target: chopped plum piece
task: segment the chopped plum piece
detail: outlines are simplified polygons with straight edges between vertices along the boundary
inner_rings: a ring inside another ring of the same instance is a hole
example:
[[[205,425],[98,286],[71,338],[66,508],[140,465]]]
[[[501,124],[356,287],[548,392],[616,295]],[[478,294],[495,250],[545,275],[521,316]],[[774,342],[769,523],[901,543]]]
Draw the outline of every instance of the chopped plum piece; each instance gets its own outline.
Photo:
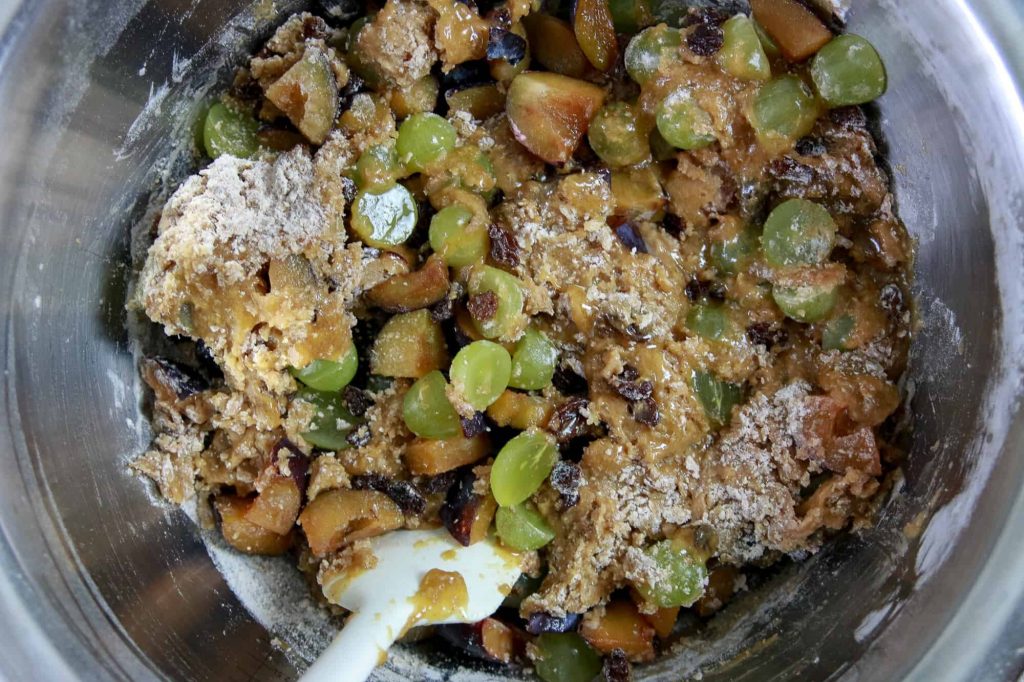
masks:
[[[244,553],[260,555],[279,555],[285,553],[291,546],[293,537],[291,531],[281,535],[247,520],[246,516],[251,506],[251,501],[241,497],[225,495],[217,497],[213,503],[220,518],[222,535],[229,545]]]
[[[405,312],[431,306],[443,299],[448,294],[449,284],[448,268],[439,256],[430,256],[419,270],[409,273],[395,275],[375,286],[366,294],[370,303],[389,312]]]
[[[405,459],[410,471],[415,475],[434,475],[480,461],[488,452],[490,447],[486,434],[481,434],[471,438],[466,438],[460,434],[451,438],[439,439],[417,438],[406,447]]]
[[[416,515],[421,514],[426,510],[426,500],[416,486],[410,482],[391,478],[378,474],[366,474],[352,477],[352,488],[358,490],[372,490],[384,493],[401,509],[403,513]]]
[[[311,550],[315,556],[322,557],[356,540],[373,537],[401,527],[405,520],[399,507],[385,494],[370,490],[335,489],[320,493],[313,501],[308,504],[299,516],[298,521],[306,535]]]
[[[438,628],[438,634],[449,643],[471,655],[499,663],[509,663],[515,658],[521,656],[525,648],[525,637],[522,632],[494,618],[488,618],[473,624],[453,624],[443,625]]]
[[[208,388],[206,382],[183,367],[163,358],[146,358],[141,361],[141,369],[143,378],[147,384],[154,392],[159,400],[172,403],[178,400],[183,400]]]
[[[587,82],[552,73],[529,72],[516,77],[510,85],[506,103],[506,111],[516,139],[537,156],[551,164],[560,164],[569,160],[587,131],[590,122],[603,102],[606,94],[602,88]]]
[[[449,489],[444,503],[439,512],[442,522],[456,540],[465,547],[486,537],[497,508],[495,500],[490,494],[482,495],[474,491],[477,477],[470,467],[462,472],[454,485]]]
[[[301,60],[294,65],[266,90],[267,99],[283,112],[307,139],[314,144],[322,144],[326,139],[338,114],[338,86],[329,60],[322,50],[314,46],[308,46]]]
[[[531,634],[537,635],[543,633],[562,633],[576,630],[579,625],[581,617],[580,614],[568,614],[564,616],[556,616],[542,612],[538,612],[530,615],[527,621],[526,630]]]

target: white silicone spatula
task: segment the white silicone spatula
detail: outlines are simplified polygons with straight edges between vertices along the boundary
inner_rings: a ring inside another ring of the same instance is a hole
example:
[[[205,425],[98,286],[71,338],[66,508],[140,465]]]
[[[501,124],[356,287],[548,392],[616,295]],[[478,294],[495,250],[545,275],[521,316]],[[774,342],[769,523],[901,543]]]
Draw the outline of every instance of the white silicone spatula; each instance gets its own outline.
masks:
[[[342,575],[333,580],[326,580],[323,586],[324,593],[330,601],[352,611],[343,629],[320,657],[301,678],[303,682],[363,682],[384,658],[384,654],[405,629],[419,625],[479,621],[493,614],[521,573],[517,558],[488,539],[465,547],[456,542],[445,529],[392,532],[371,540],[372,553],[376,558],[375,565],[352,576]],[[433,569],[461,575],[466,587],[467,602],[455,611],[431,621],[419,616],[422,599],[431,597],[420,593],[423,577]]]

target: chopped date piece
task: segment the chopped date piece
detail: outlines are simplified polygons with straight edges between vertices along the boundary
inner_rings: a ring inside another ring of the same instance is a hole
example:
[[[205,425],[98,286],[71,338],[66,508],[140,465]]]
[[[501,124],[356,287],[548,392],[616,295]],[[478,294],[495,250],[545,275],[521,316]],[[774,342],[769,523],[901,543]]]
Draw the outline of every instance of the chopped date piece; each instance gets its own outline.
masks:
[[[512,24],[511,15],[507,7],[501,7],[490,12],[489,20],[492,27],[491,30],[498,29],[503,29],[507,30],[511,28]]]
[[[422,480],[422,488],[427,494],[446,493],[458,479],[461,473],[459,470],[452,470],[432,476],[426,477]]]
[[[349,433],[346,437],[346,441],[353,447],[358,448],[363,447],[371,441],[371,433],[368,427],[364,425],[362,425]]]
[[[788,332],[782,327],[778,327],[766,322],[752,324],[747,328],[746,333],[748,338],[753,345],[764,345],[768,350],[778,345],[785,344],[788,339]]]
[[[795,148],[799,155],[815,157],[820,156],[826,153],[827,149],[824,142],[820,138],[813,136],[805,136],[797,141]]]
[[[496,505],[492,497],[477,494],[474,489],[477,478],[471,466],[461,470],[457,480],[449,489],[445,500],[439,512],[440,518],[454,539],[464,546],[468,546],[486,534],[496,509]]]
[[[557,367],[552,380],[553,385],[564,395],[587,395],[589,388],[587,380],[567,365],[562,364]]]
[[[567,509],[573,507],[578,503],[580,498],[579,489],[582,482],[582,472],[580,466],[574,462],[560,461],[555,464],[550,475],[550,483],[553,489],[559,493],[562,508]]]
[[[711,56],[717,53],[722,47],[724,43],[724,34],[723,30],[719,25],[711,23],[699,23],[687,37],[686,42],[691,51],[700,56]]]
[[[372,490],[383,493],[389,497],[405,514],[411,514],[415,515],[422,514],[426,508],[426,501],[421,492],[411,482],[390,478],[377,474],[367,474],[352,477],[352,488],[359,490]]]
[[[486,291],[479,294],[469,296],[467,303],[467,310],[474,319],[481,322],[493,319],[498,307],[498,298],[495,292],[491,291]]]
[[[648,397],[634,402],[630,404],[630,410],[632,415],[637,422],[650,426],[656,426],[660,421],[660,412],[656,402],[653,398]]]
[[[490,239],[490,257],[497,263],[512,267],[518,266],[520,262],[520,248],[514,236],[509,232],[503,228],[495,224],[491,224],[488,228],[488,235]]]
[[[663,229],[671,235],[677,237],[679,237],[685,230],[685,226],[682,219],[673,213],[667,212],[661,223]]]
[[[848,106],[830,110],[829,115],[830,120],[834,123],[849,129],[862,129],[866,127],[867,123],[866,117],[862,109],[858,106]]]
[[[624,651],[620,648],[616,648],[607,656],[604,659],[602,672],[604,677],[605,682],[632,682],[633,678],[631,665]]]
[[[562,617],[542,612],[538,612],[530,615],[527,621],[526,629],[528,633],[535,635],[546,633],[561,633],[573,631],[577,629],[581,619],[580,614],[568,614]]]
[[[648,380],[638,380],[638,374],[636,369],[629,365],[625,365],[621,373],[613,377],[609,382],[611,386],[619,395],[628,400],[633,401],[638,401],[648,399],[653,395],[653,384]]]
[[[643,238],[635,226],[630,222],[625,222],[615,228],[615,233],[619,240],[626,248],[639,253],[649,253],[648,248]]]
[[[578,397],[570,400],[558,407],[549,422],[548,428],[555,436],[559,442],[566,442],[583,435],[586,429],[587,421],[586,413],[589,403],[586,398]]]
[[[430,307],[431,316],[435,321],[440,322],[450,319],[454,313],[454,302],[451,298],[447,297]]]
[[[166,401],[183,400],[208,388],[207,383],[182,366],[162,358],[147,358],[142,361],[142,377],[159,398]]]
[[[502,28],[491,28],[486,53],[487,58],[493,60],[503,59],[513,66],[517,64],[525,57],[527,45],[525,39],[509,30]]]
[[[489,429],[483,412],[477,412],[470,418],[461,417],[460,419],[462,432],[466,438],[472,438],[485,432]]]
[[[364,390],[348,384],[343,391],[343,397],[347,408],[352,415],[356,417],[363,417],[373,402],[369,396]]]
[[[288,456],[288,468],[291,477],[295,482],[301,495],[304,496],[308,486],[309,474],[309,459],[299,448],[286,438],[282,438],[274,445],[271,457],[272,461],[276,466],[283,455],[282,450],[286,451]]]

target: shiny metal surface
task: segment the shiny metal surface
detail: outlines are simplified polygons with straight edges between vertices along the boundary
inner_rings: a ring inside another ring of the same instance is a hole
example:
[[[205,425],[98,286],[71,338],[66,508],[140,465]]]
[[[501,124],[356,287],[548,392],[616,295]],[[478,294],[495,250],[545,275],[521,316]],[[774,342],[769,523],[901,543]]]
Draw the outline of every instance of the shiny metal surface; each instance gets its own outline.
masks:
[[[179,511],[153,504],[149,488],[125,467],[147,440],[125,319],[131,226],[144,218],[149,196],[162,179],[180,178],[190,167],[180,148],[196,105],[267,30],[252,13],[286,12],[301,3],[198,0],[38,0],[21,4],[0,45],[0,231],[0,289],[3,293],[0,396],[0,617],[7,626],[0,648],[0,668],[10,679],[265,680],[293,677],[302,657],[288,658],[269,644],[273,635],[252,619],[214,566],[193,524]],[[917,418],[905,486],[886,507],[878,527],[843,540],[738,601],[686,650],[641,672],[642,679],[677,680],[702,670],[705,680],[822,679],[1010,680],[1024,669],[1024,419],[1020,410],[1024,326],[1024,114],[1019,93],[1024,82],[1024,9],[1018,0],[860,0],[851,13],[851,30],[871,37],[890,66],[890,93],[881,100],[879,122],[891,162],[902,215],[919,241],[917,288],[922,323],[911,374]],[[412,651],[377,676],[380,680],[447,679],[450,664],[427,668],[432,656]]]

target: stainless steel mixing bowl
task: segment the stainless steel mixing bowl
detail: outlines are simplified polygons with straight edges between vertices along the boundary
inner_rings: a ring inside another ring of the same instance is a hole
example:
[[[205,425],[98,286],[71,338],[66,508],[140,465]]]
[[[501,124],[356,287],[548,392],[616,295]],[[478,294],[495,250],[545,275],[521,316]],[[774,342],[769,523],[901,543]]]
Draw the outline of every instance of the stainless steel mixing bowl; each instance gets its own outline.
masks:
[[[197,106],[279,16],[299,3],[267,0],[36,0],[18,5],[0,46],[0,230],[0,289],[3,293],[0,412],[0,623],[0,667],[12,680],[123,679],[237,680],[291,678],[324,637],[304,620],[275,620],[270,633],[247,612],[210,557],[223,559],[181,511],[154,504],[148,485],[130,474],[125,464],[148,440],[125,318],[131,226],[143,220],[152,190],[190,170],[182,148]],[[916,419],[905,484],[885,507],[878,527],[848,536],[740,599],[676,655],[643,670],[642,679],[678,680],[701,671],[708,680],[818,679],[919,680],[1016,679],[1024,664],[1024,423],[1020,403],[1024,333],[1024,115],[1020,94],[1024,78],[1024,7],[1019,0],[860,0],[852,10],[850,28],[873,39],[889,65],[890,91],[880,102],[879,124],[891,163],[900,209],[919,245],[916,288],[921,322],[909,383]],[[453,665],[412,649],[400,655],[377,679],[445,679]],[[255,612],[281,591],[235,575],[232,582]],[[274,636],[293,646],[288,656],[270,644]]]

